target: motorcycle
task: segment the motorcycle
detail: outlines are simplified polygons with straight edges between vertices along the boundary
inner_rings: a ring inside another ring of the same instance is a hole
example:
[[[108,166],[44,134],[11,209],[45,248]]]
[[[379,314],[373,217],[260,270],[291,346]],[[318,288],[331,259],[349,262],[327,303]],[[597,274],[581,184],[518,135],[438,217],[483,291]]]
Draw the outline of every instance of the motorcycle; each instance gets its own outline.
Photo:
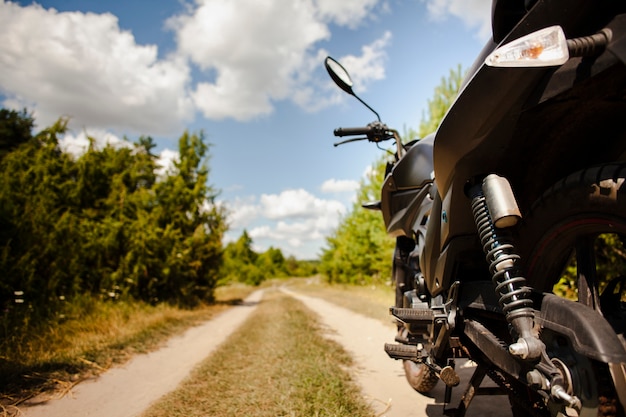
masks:
[[[604,236],[626,241],[626,2],[604,0],[494,0],[492,4],[492,36],[468,71],[457,97],[434,133],[404,145],[398,132],[377,120],[364,127],[335,129],[334,135],[350,138],[334,145],[366,139],[371,142],[395,141],[395,159],[387,165],[380,201],[363,206],[381,211],[388,234],[397,240],[392,265],[397,298],[389,311],[399,324],[396,340],[383,348],[391,358],[402,361],[409,384],[419,393],[429,393],[440,379],[446,386],[444,414],[463,417],[477,394],[507,394],[514,416],[623,416],[626,405],[626,275],[605,276],[606,255],[599,251]],[[449,408],[452,389],[461,383],[454,361],[464,357],[477,364],[457,407]],[[339,62],[329,57],[325,61],[326,70],[338,86],[374,111],[354,93],[351,77]],[[572,273],[578,299],[565,299],[552,291],[568,267]],[[486,376],[497,384],[495,388],[481,386]]]

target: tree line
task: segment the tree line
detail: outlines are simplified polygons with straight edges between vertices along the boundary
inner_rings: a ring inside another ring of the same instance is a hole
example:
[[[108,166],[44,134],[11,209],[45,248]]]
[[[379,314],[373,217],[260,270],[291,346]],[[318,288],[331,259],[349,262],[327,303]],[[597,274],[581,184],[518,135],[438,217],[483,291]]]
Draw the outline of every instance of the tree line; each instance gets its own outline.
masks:
[[[122,145],[98,146],[95,138],[89,138],[90,144],[83,154],[75,157],[60,148],[60,139],[67,129],[67,120],[63,119],[33,135],[34,120],[28,112],[0,109],[0,324],[18,321],[22,325],[54,316],[64,304],[79,296],[88,296],[103,300],[130,299],[150,303],[165,302],[185,307],[212,301],[216,284],[239,281],[257,284],[270,277],[310,272],[314,266],[291,258],[285,259],[279,249],[272,248],[265,253],[258,254],[251,249],[251,240],[244,231],[244,252],[239,241],[223,247],[223,238],[227,228],[227,211],[215,201],[219,191],[209,183],[209,147],[202,133],[183,132],[178,141],[179,156],[172,168],[163,173],[154,152],[155,144],[150,137],[143,136],[131,143],[126,139]]]
[[[314,260],[299,260],[292,256],[285,258],[281,250],[273,247],[268,248],[265,252],[259,253],[253,250],[253,240],[245,229],[236,241],[230,242],[224,248],[224,261],[221,274],[220,283],[240,282],[250,285],[258,285],[269,278],[306,277],[316,274],[318,262]]]

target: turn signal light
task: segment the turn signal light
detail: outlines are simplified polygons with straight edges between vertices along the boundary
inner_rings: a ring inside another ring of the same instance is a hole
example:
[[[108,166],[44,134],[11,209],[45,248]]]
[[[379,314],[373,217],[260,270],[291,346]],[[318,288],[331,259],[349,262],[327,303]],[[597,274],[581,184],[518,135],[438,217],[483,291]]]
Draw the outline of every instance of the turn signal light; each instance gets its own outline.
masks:
[[[567,43],[564,32],[560,26],[552,26],[532,33],[502,46],[493,51],[485,60],[485,64],[494,67],[537,67],[556,66],[564,64],[569,59],[569,55]]]

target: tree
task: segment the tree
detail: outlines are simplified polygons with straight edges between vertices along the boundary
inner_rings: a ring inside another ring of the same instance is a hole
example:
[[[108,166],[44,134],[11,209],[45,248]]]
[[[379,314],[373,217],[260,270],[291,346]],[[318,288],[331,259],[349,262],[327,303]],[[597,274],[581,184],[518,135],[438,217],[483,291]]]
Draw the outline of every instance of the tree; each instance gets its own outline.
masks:
[[[288,274],[285,257],[283,255],[281,250],[276,248],[271,247],[258,256],[255,263],[265,277],[265,279],[272,278],[279,278],[286,277]]]
[[[25,109],[20,112],[4,109],[0,109],[0,160],[9,152],[21,144],[26,142],[32,139],[32,130],[34,126],[34,121],[32,117]]]
[[[157,256],[165,262],[159,274],[151,276],[157,279],[148,280],[149,292],[158,299],[174,298],[182,305],[192,305],[200,301],[212,299],[222,261],[222,237],[226,229],[224,211],[214,203],[218,192],[208,184],[207,145],[202,134],[190,134],[186,132],[179,138],[179,159],[174,162],[174,173],[167,175],[163,181],[157,182],[154,188],[156,198],[153,215],[162,241],[166,244]]]
[[[448,77],[442,77],[440,85],[436,87],[432,99],[428,100],[428,107],[427,114],[422,116],[419,128],[419,137],[423,137],[436,130],[448,110],[456,98],[460,89],[465,73],[460,64],[454,69],[450,69]]]
[[[253,250],[253,240],[245,229],[238,240],[227,244],[224,251],[224,261],[220,281],[221,285],[235,282],[239,282],[251,285],[258,285],[266,280],[276,278],[283,278],[291,276],[310,276],[315,272],[315,268],[305,261],[298,261],[292,256],[286,258],[280,249],[271,247],[264,252],[258,253]]]
[[[0,303],[4,307],[11,306],[15,293],[23,294],[29,309],[45,315],[50,306],[59,296],[76,292],[80,286],[80,281],[75,273],[80,264],[74,256],[80,247],[74,235],[77,229],[74,214],[66,205],[74,183],[73,161],[58,149],[58,136],[65,132],[67,121],[60,118],[54,125],[16,146],[0,160],[0,223],[2,227],[0,234],[0,269],[2,273],[0,280]],[[31,119],[24,114],[25,119],[16,125],[31,126]]]
[[[213,202],[217,193],[208,183],[208,147],[201,134],[184,133],[179,140],[180,158],[173,171],[158,180],[156,173],[156,158],[151,152],[155,145],[150,137],[142,137],[135,143],[96,149],[93,137],[88,152],[78,157],[61,152],[58,139],[66,130],[67,121],[62,119],[35,136],[26,137],[33,124],[26,112],[20,114],[3,112],[10,122],[11,130],[0,122],[0,132],[23,132],[25,139],[16,140],[0,137],[1,143],[13,143],[0,161],[0,271],[0,317],[6,324],[10,316],[23,324],[29,321],[53,316],[61,299],[69,301],[76,296],[106,297],[123,295],[150,302],[167,302],[187,306],[212,299],[222,260],[222,239],[226,226],[224,212]]]
[[[386,166],[385,160],[381,159],[375,165],[361,184],[356,202],[351,211],[341,222],[333,236],[327,238],[328,247],[323,250],[320,266],[320,270],[329,282],[363,284],[382,280],[390,275],[394,240],[387,236],[382,217],[380,212],[368,210],[361,207],[360,203],[379,199]]]
[[[265,278],[262,272],[256,264],[257,260],[259,256],[252,248],[253,241],[246,230],[244,230],[238,240],[227,245],[224,252],[224,267],[222,273],[221,283],[240,282],[252,285],[259,285]]]

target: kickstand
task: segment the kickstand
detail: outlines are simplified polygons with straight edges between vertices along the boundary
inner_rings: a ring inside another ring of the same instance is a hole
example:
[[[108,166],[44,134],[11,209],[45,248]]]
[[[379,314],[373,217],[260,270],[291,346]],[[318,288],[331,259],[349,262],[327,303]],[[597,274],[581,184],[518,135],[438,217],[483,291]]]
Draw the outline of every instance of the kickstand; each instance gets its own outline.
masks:
[[[480,386],[487,372],[486,368],[484,366],[478,365],[475,370],[463,395],[457,408],[446,409],[446,405],[450,403],[451,387],[446,387],[444,403],[444,409],[443,414],[450,417],[464,417],[469,406],[475,395],[479,395],[485,393],[493,393],[493,390],[486,388],[485,392],[481,392]]]

